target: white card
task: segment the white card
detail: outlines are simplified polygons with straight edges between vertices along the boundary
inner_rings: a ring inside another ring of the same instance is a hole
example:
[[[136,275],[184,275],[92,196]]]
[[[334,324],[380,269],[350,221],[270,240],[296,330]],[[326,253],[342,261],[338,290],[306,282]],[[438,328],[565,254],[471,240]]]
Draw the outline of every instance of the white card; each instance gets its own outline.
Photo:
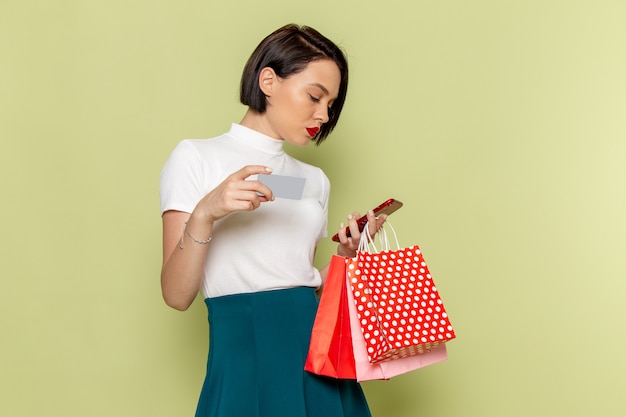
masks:
[[[272,191],[275,198],[283,198],[301,200],[304,189],[306,178],[279,175],[275,174],[259,174],[258,179],[259,181],[269,187]]]

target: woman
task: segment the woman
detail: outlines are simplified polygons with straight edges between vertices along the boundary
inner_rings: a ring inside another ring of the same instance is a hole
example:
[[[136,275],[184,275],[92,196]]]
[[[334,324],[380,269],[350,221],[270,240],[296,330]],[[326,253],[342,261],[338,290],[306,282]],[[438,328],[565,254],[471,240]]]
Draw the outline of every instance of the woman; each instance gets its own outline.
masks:
[[[360,385],[355,382],[321,377],[303,371],[312,326],[318,302],[315,291],[323,285],[327,268],[318,271],[313,265],[316,244],[326,235],[329,180],[321,170],[290,157],[283,150],[284,142],[304,146],[312,140],[320,144],[335,127],[345,100],[348,78],[347,61],[337,46],[312,28],[288,25],[267,36],[253,52],[244,69],[241,83],[240,100],[248,108],[241,122],[232,126],[229,132],[213,139],[183,141],[174,149],[161,174],[161,204],[163,227],[163,264],[161,278],[163,296],[168,306],[185,311],[201,290],[209,312],[210,344],[207,373],[195,416],[252,417],[301,417],[370,416]],[[258,174],[273,174],[306,179],[301,199],[275,197],[271,189],[258,180]],[[357,212],[347,218],[351,236],[347,238],[344,224],[339,229],[338,255],[354,257],[360,235],[356,222]],[[384,221],[384,217],[377,219],[369,212],[370,232],[375,233]]]

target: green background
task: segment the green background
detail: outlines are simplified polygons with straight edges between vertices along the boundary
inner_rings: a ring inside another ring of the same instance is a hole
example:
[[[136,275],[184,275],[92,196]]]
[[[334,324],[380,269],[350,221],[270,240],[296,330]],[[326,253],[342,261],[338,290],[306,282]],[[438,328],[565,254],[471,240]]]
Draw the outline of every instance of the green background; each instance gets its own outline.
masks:
[[[324,169],[332,181],[330,223],[337,226],[351,210],[363,211],[392,196],[406,204],[392,219],[402,245],[421,244],[458,336],[448,346],[449,360],[390,380],[364,383],[375,417],[625,416],[623,396],[626,367],[625,300],[626,198],[626,4],[622,1],[427,1],[249,1],[32,1],[0,0],[0,172],[2,196],[0,231],[0,393],[0,416],[192,416],[205,368],[207,337],[205,306],[197,301],[186,314],[167,308],[160,297],[159,278],[161,255],[158,177],[167,156],[181,138],[218,136],[244,114],[238,102],[238,81],[244,62],[261,38],[288,21],[311,25],[341,45],[349,56],[351,75],[347,106],[337,129],[322,147],[288,148],[295,155]],[[325,240],[318,251],[318,266],[326,262],[335,247]]]

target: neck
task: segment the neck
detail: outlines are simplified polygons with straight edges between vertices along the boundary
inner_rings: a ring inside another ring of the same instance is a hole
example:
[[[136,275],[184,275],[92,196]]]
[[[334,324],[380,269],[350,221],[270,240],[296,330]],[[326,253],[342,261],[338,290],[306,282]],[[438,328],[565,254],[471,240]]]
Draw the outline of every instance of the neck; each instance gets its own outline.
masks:
[[[271,126],[265,114],[257,112],[251,109],[248,109],[242,119],[239,125],[241,125],[276,139],[280,139],[271,127]]]

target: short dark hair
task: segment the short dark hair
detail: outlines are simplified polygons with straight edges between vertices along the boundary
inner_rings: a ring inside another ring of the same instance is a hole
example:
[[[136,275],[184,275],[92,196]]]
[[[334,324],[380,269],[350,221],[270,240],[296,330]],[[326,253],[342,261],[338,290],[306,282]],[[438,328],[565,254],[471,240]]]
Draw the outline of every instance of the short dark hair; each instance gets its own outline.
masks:
[[[346,58],[342,50],[338,46],[311,27],[289,24],[277,30],[261,41],[248,60],[243,71],[240,87],[240,102],[253,110],[263,114],[266,110],[267,100],[259,85],[259,76],[262,69],[267,67],[272,68],[279,77],[285,78],[304,70],[309,63],[320,60],[329,59],[336,63],[339,69],[341,77],[338,95],[329,110],[329,121],[323,124],[319,133],[313,140],[319,145],[330,133],[336,125],[345,101],[348,83],[348,67]]]

